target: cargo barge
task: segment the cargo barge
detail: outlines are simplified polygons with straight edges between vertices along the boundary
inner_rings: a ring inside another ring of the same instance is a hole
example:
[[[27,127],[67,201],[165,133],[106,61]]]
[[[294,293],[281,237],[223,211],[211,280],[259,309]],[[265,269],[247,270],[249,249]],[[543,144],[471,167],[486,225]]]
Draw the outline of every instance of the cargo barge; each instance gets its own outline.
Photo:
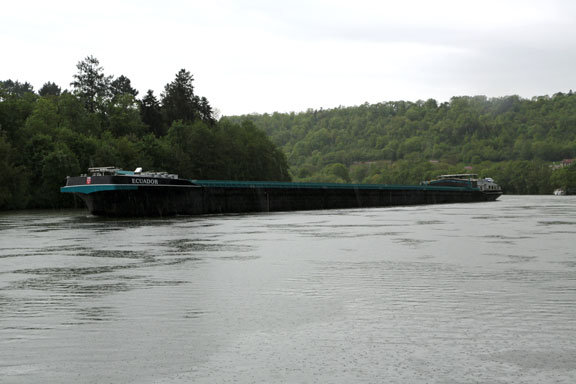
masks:
[[[491,190],[485,189],[486,178],[482,184],[471,175],[460,183],[449,185],[439,185],[433,181],[414,185],[352,184],[237,181],[198,180],[179,179],[177,175],[161,172],[144,172],[139,168],[134,171],[126,171],[113,167],[90,168],[88,174],[67,178],[66,186],[61,188],[62,193],[72,193],[81,199],[91,213],[98,216],[119,217],[187,215],[310,210],[358,208],[495,201],[503,192],[493,181],[489,183]]]

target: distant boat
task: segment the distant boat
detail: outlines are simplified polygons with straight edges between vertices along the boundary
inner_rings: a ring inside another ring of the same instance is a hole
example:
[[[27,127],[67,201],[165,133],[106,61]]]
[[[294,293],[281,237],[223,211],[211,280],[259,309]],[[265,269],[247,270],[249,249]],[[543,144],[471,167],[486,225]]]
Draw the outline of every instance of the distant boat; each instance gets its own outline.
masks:
[[[143,172],[140,167],[133,171],[127,171],[112,167],[89,168],[88,174],[67,178],[66,186],[61,188],[61,192],[72,193],[82,199],[92,214],[103,216],[156,216],[285,211],[356,208],[475,202],[496,200],[503,192],[491,179],[478,180],[462,175],[450,175],[418,185],[307,183],[251,181],[194,180],[180,179],[177,175],[164,172]]]
[[[559,188],[554,190],[554,195],[559,196],[561,196],[566,195],[566,191],[561,188]]]
[[[423,182],[424,185],[451,187],[458,187],[477,188],[487,196],[492,196],[494,201],[501,195],[503,194],[502,188],[490,177],[482,178],[478,178],[478,174],[450,174],[446,175],[441,175],[432,181]]]

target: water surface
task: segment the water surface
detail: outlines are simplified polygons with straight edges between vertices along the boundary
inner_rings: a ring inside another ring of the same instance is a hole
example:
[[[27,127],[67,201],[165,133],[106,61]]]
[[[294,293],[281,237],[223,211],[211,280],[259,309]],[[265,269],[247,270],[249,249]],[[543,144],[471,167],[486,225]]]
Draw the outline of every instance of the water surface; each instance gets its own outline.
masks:
[[[38,211],[0,214],[0,383],[59,383],[285,383],[576,383],[576,197],[525,197],[503,196],[499,202],[371,209],[212,216],[138,220],[108,220],[87,215],[85,211],[48,212]]]

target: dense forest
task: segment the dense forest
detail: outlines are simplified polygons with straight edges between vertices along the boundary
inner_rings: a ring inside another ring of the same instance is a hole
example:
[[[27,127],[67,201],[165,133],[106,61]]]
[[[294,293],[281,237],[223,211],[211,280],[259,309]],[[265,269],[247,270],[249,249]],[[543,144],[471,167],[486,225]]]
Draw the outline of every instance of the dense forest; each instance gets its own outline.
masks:
[[[453,97],[449,102],[439,103],[433,99],[415,102],[399,101],[323,110],[311,110],[301,113],[281,113],[227,117],[228,122],[250,121],[266,132],[273,142],[282,148],[287,156],[295,181],[319,181],[400,184],[412,184],[446,173],[477,173],[495,178],[503,187],[506,193],[519,194],[547,194],[558,188],[576,189],[576,167],[562,160],[576,158],[576,95],[571,92],[525,99],[515,96],[490,99],[484,96],[466,97]]]
[[[74,74],[70,90],[63,90],[53,82],[47,82],[37,93],[29,83],[9,80],[0,81],[0,210],[31,208],[66,207],[74,203],[70,197],[58,191],[64,185],[66,176],[78,174],[93,166],[115,166],[130,169],[141,167],[147,170],[168,171],[186,178],[246,180],[290,180],[286,157],[253,123],[246,121],[235,123],[228,120],[218,121],[207,99],[194,94],[193,75],[183,69],[178,72],[174,80],[166,85],[163,93],[158,98],[151,90],[140,99],[127,76],[107,76],[96,58],[90,56],[77,64],[78,73]]]

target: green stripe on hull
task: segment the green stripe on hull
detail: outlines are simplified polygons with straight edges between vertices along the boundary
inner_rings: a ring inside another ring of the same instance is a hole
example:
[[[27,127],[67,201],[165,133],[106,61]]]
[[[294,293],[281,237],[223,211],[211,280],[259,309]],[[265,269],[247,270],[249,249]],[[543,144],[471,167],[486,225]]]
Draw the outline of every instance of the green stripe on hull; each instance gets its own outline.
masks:
[[[138,186],[126,185],[120,185],[109,184],[105,185],[85,185],[69,186],[61,187],[60,191],[64,193],[80,193],[87,194],[104,191],[123,190],[138,190]]]

